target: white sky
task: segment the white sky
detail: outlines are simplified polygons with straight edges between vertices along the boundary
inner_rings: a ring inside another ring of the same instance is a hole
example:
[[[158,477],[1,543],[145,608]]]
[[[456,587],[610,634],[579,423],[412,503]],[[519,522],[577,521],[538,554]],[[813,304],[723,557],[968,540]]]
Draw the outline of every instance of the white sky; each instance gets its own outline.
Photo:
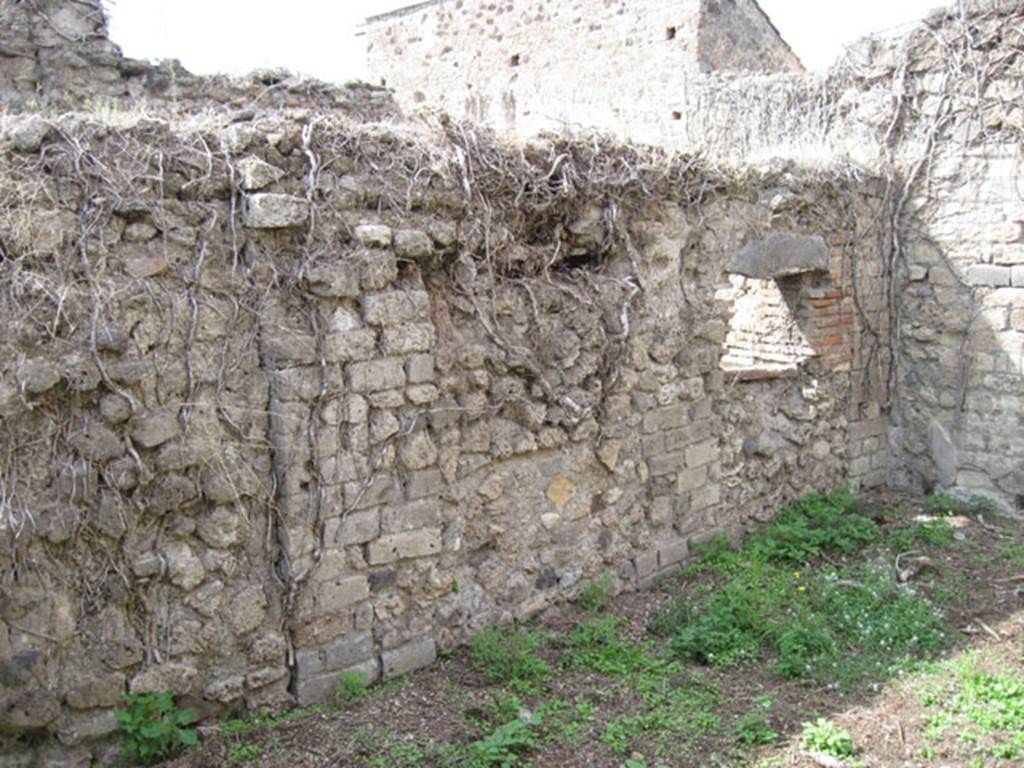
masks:
[[[363,38],[355,37],[357,25],[367,16],[412,4],[413,0],[223,0],[106,0],[111,16],[111,35],[129,57],[148,59],[177,58],[194,73],[228,72],[240,74],[259,67],[283,67],[326,80],[341,82],[365,77]],[[809,68],[824,69],[839,55],[843,46],[866,34],[907,25],[943,3],[938,0],[761,0],[761,5],[786,40]]]

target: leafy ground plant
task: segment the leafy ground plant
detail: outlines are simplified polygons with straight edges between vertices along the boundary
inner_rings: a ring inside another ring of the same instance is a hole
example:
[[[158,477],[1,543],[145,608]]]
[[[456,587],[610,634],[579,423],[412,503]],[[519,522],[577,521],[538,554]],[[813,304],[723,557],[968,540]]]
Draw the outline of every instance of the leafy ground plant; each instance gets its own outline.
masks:
[[[340,673],[338,683],[335,689],[335,697],[336,703],[340,706],[346,705],[366,695],[366,681],[365,677],[362,673],[350,671],[344,671]]]
[[[812,495],[780,513],[772,524],[738,548],[724,540],[712,542],[689,571],[713,576],[719,588],[695,596],[684,594],[671,601],[648,626],[652,633],[670,637],[669,649],[681,659],[719,667],[729,667],[765,659],[783,678],[831,680],[846,688],[866,678],[882,677],[912,666],[913,660],[933,655],[946,646],[949,633],[937,608],[917,591],[899,582],[889,561],[853,560],[853,555],[888,542],[876,523],[856,512],[851,498],[842,491],[826,496]],[[910,540],[921,536],[924,546],[943,546],[952,542],[952,530],[942,521],[916,526]],[[837,556],[850,560],[849,566],[836,561]]]
[[[611,596],[611,576],[605,575],[599,579],[588,582],[581,593],[578,602],[579,607],[586,612],[599,613],[605,609]]]
[[[146,693],[127,694],[124,708],[115,709],[115,716],[121,727],[126,753],[148,764],[167,758],[183,748],[196,745],[199,740],[196,731],[190,727],[196,720],[197,710],[179,708],[169,692],[150,692]]]
[[[986,764],[992,760],[1012,761],[1017,765],[1024,757],[1024,676],[1003,671],[980,668],[975,657],[969,653],[966,657],[937,666],[930,685],[926,685],[921,701],[928,710],[929,738],[935,742],[951,731],[958,733],[960,742],[969,745],[974,753],[980,756],[976,761]]]
[[[851,733],[828,719],[819,717],[815,721],[803,723],[801,738],[801,746],[806,750],[825,754],[838,758],[846,758],[855,756],[855,750]]]
[[[522,693],[535,691],[539,685],[550,678],[551,672],[549,665],[536,654],[542,640],[537,634],[499,628],[487,628],[476,635],[470,645],[470,654],[474,667],[488,679],[506,685],[513,690]]]

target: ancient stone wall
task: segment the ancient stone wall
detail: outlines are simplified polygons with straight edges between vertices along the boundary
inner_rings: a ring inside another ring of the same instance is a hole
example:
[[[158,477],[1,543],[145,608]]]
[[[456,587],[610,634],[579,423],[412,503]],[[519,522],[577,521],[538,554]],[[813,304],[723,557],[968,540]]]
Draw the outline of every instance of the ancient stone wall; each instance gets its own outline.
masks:
[[[698,25],[698,56],[701,72],[781,72],[801,70],[803,66],[755,0],[702,0]]]
[[[540,5],[512,0],[489,4],[475,0],[445,0],[370,19],[365,27],[371,79],[393,89],[402,108],[436,110],[488,124],[511,135],[528,136],[539,131],[569,127],[601,128],[636,140],[658,142],[663,134],[677,135],[691,116],[678,105],[687,101],[689,89],[703,87],[706,72],[799,70],[801,65],[758,8],[748,0],[647,0],[637,3],[578,0]]]
[[[373,680],[415,669],[486,625],[526,617],[577,594],[588,579],[609,575],[616,590],[639,588],[686,558],[692,544],[720,530],[738,531],[808,490],[900,484],[986,494],[1013,510],[1020,505],[1020,199],[1015,152],[1020,143],[1020,3],[974,7],[974,16],[938,15],[915,38],[870,46],[858,68],[816,81],[792,75],[712,76],[685,95],[703,110],[710,146],[763,148],[790,129],[828,154],[854,136],[881,173],[836,162],[812,171],[790,164],[743,174],[590,135],[505,147],[476,126],[449,121],[429,130],[353,118],[393,113],[375,88],[336,89],[265,73],[245,82],[173,76],[173,90],[147,87],[161,68],[92,79],[80,72],[84,99],[172,95],[144,110],[59,117],[52,111],[79,70],[59,63],[79,46],[108,52],[95,26],[80,40],[47,49],[35,27],[58,18],[46,2],[0,4],[5,20],[28,32],[34,57],[57,56],[50,70],[0,69],[0,86],[24,100],[0,125],[0,522],[0,756],[14,764],[85,765],[108,757],[116,707],[125,691],[168,690],[206,716],[250,706],[324,700],[344,669]],[[736,95],[760,92],[749,122],[736,121],[740,101],[710,97],[712,87]],[[461,5],[444,3],[414,12],[462,12]],[[190,109],[217,105],[200,120],[183,120]],[[94,4],[58,4],[86,15]],[[791,100],[771,101],[796,83]]]
[[[734,179],[679,158],[581,142],[510,152],[452,128],[447,135],[421,135],[334,117],[276,116],[187,130],[151,115],[128,126],[73,118],[8,118],[0,158],[4,341],[0,401],[3,423],[0,652],[5,672],[0,719],[6,751],[42,741],[41,754],[74,763],[100,757],[123,691],[168,690],[206,714],[246,706],[329,699],[342,669],[359,670],[370,680],[414,670],[485,625],[524,617],[577,594],[588,579],[610,574],[616,589],[634,589],[684,560],[694,539],[743,526],[808,490],[884,480],[884,380],[853,331],[840,339],[844,365],[809,322],[833,296],[883,297],[869,232],[881,200],[878,182],[786,174]],[[789,277],[794,319],[821,348],[783,379],[728,380],[720,364],[733,308],[721,299],[728,263],[744,245],[775,233],[815,236],[828,242],[829,272]]]
[[[893,124],[892,161],[905,172],[901,188],[894,198],[904,237],[891,248],[897,273],[894,288],[899,350],[893,441],[902,456],[893,480],[915,488],[951,490],[963,496],[979,495],[997,502],[1003,510],[1019,515],[1024,507],[1023,443],[1020,438],[1021,393],[1024,389],[1024,266],[1024,195],[1021,184],[1020,148],[1024,130],[1024,112],[1020,104],[1024,59],[1020,56],[1023,3],[990,1],[967,4],[966,12],[937,13],[908,38],[875,48],[872,66],[901,98],[902,108]]]

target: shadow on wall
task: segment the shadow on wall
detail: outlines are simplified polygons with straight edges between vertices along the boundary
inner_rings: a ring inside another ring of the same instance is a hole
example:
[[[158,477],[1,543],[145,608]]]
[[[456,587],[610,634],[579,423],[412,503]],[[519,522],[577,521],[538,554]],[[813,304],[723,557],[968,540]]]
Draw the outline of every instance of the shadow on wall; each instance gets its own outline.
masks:
[[[976,494],[997,500],[1005,512],[1024,514],[1024,444],[1020,439],[1024,401],[1024,197],[1020,177],[1019,146],[967,119],[952,141],[941,145],[931,160],[927,182],[915,190],[916,221],[907,250],[907,266],[898,290],[902,326],[899,331],[898,407],[894,409],[894,441],[905,451],[904,476],[896,478],[900,485],[925,491],[944,490],[966,498]],[[1000,108],[991,113],[997,118],[1005,113]]]
[[[715,298],[730,308],[729,330],[721,365],[728,381],[745,381],[794,376],[801,365],[814,358],[833,369],[849,369],[853,344],[854,316],[853,297],[843,290],[842,260],[840,251],[831,252],[823,237],[776,233],[762,240],[749,241],[727,267],[731,288],[718,291]]]

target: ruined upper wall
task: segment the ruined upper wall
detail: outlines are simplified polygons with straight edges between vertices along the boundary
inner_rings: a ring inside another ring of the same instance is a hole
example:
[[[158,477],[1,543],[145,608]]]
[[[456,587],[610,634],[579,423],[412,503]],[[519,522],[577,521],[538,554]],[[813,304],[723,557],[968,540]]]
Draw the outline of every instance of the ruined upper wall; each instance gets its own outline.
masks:
[[[598,127],[641,140],[655,140],[659,127],[674,123],[677,128],[688,118],[676,107],[703,72],[800,70],[799,62],[754,4],[748,0],[709,3],[704,0],[647,0],[635,3],[582,0],[538,5],[517,0],[489,3],[472,0],[447,0],[413,7],[407,12],[372,18],[366,24],[371,79],[393,89],[400,104],[409,109],[443,110],[456,117],[466,117],[514,135],[529,135],[541,130],[571,126]]]
[[[66,110],[112,108],[117,109],[152,101],[185,114],[205,108],[229,108],[250,112],[255,109],[300,107],[341,110],[379,119],[397,113],[388,92],[359,83],[339,86],[294,77],[284,70],[255,72],[247,78],[195,77],[174,60],[155,64],[123,57],[120,49],[107,38],[107,21],[101,0],[0,0],[0,103],[6,110],[59,112]]]
[[[754,0],[702,0],[698,26],[698,58],[701,71],[705,73],[720,72],[757,72],[762,73],[799,71],[803,69],[801,62],[781,37],[768,17]]]

